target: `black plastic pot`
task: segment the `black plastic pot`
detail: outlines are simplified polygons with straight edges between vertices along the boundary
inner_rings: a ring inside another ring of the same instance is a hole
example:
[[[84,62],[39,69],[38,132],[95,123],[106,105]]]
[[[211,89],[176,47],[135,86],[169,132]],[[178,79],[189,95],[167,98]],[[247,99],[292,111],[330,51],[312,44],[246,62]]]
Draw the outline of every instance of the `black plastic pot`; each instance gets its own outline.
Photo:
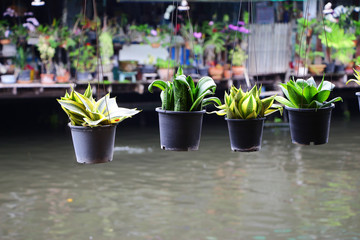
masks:
[[[360,109],[360,92],[357,92],[355,93],[358,98],[359,106],[359,111]]]
[[[30,81],[30,70],[23,70],[19,73],[18,80],[23,81]]]
[[[199,68],[199,72],[200,76],[208,76],[208,67],[203,67],[205,68]]]
[[[88,72],[76,72],[76,75],[77,81],[88,81],[89,79],[90,73]]]
[[[227,121],[232,152],[233,151],[247,152],[258,151],[261,149],[261,145],[263,129],[264,122],[265,118],[253,119],[229,119],[225,118],[226,122]]]
[[[187,75],[196,74],[196,68],[192,67],[187,67],[189,68],[183,68],[183,71],[184,75],[189,76]]]
[[[112,161],[113,157],[114,144],[115,142],[116,125],[111,125],[95,127],[72,126],[69,122],[69,126],[71,130],[72,138],[76,156],[77,162],[87,164],[104,163]]]
[[[335,65],[335,72],[339,74],[345,74],[345,65],[341,64],[339,65]]]
[[[155,66],[153,65],[144,65],[143,67],[142,65],[141,72],[144,73],[156,73],[156,69],[157,70]]]
[[[331,115],[332,109],[336,106],[332,103],[331,106],[326,108],[316,109],[300,109],[292,108],[285,106],[285,108],[288,112],[289,116],[289,120],[292,142],[296,144],[306,145],[310,145],[310,143],[314,143],[316,145],[324,144],[328,142],[329,133],[330,129]]]
[[[326,64],[325,73],[334,73],[335,71],[335,63],[331,62],[333,63],[328,63]]]
[[[205,110],[199,111],[188,112],[182,111],[171,111],[163,110],[160,108],[155,108],[159,116],[160,143],[162,149],[167,150],[177,151],[181,151],[198,150],[199,147],[201,134],[203,117]]]

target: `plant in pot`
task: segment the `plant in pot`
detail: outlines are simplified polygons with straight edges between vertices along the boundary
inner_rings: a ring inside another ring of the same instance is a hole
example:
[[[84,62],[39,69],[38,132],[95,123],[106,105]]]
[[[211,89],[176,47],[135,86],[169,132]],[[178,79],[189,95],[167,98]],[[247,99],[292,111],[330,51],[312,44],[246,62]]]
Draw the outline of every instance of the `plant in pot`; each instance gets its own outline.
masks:
[[[159,58],[157,58],[156,63],[156,67],[158,68],[157,72],[161,80],[168,81],[173,77],[175,69],[175,61],[173,60],[166,60]]]
[[[353,49],[355,45],[354,41],[356,38],[353,33],[345,32],[338,24],[334,23],[326,23],[326,29],[325,27],[326,32],[323,31],[319,36],[320,39],[323,45],[327,46],[327,58],[335,61],[335,67],[338,68],[333,70],[336,72],[343,72],[344,70],[343,62],[347,62],[347,55],[352,55],[355,50]],[[340,59],[337,58],[340,57]]]
[[[208,71],[209,67],[204,65],[204,43],[205,35],[201,32],[194,32],[193,34],[195,39],[194,46],[194,53],[197,65],[198,71],[201,77],[202,76],[206,76],[209,74]]]
[[[8,28],[8,21],[6,20],[0,20],[0,44],[3,45],[10,44],[10,42],[11,42],[9,38],[10,30]]]
[[[221,52],[226,49],[225,48],[225,39],[223,34],[219,32],[214,32],[209,35],[209,36],[205,42],[204,45],[206,58],[206,62],[210,65],[209,72],[209,73],[213,79],[217,80],[221,80],[222,76],[222,71],[224,70],[220,68],[221,65],[219,64],[221,56]],[[215,59],[216,58],[218,63],[214,65]]]
[[[242,76],[244,72],[245,69],[244,64],[246,60],[248,57],[245,52],[240,46],[236,46],[235,49],[230,51],[230,55],[232,63],[232,71],[234,76],[237,77]]]
[[[308,55],[309,61],[308,68],[310,72],[310,73],[314,74],[319,75],[323,73],[327,65],[319,63],[321,64],[319,64],[315,63],[315,59],[316,59],[319,57],[323,57],[325,56],[323,52],[317,51],[309,51]]]
[[[92,79],[92,77],[91,73],[95,71],[96,69],[96,62],[95,49],[90,43],[86,43],[86,44],[80,47],[73,50],[69,55],[70,56],[72,61],[72,65],[76,70],[76,77],[77,81],[81,81],[86,82]]]
[[[1,82],[7,84],[11,84],[16,83],[15,70],[15,66],[12,61],[13,60],[8,59],[4,65],[3,66],[0,62],[0,74],[2,74],[0,77],[1,78]]]
[[[355,69],[353,69],[354,71],[354,75],[356,79],[351,79],[346,82],[347,85],[350,82],[354,82],[359,85],[360,85],[360,72]],[[358,98],[359,106],[360,109],[360,92],[356,92],[355,94]]]
[[[59,83],[68,83],[70,79],[70,73],[67,69],[65,65],[61,62],[59,64],[55,63],[56,75],[56,81]]]
[[[285,84],[281,82],[280,87],[286,98],[280,96],[276,96],[275,99],[279,102],[285,105],[285,108],[288,112],[292,142],[297,144],[310,145],[310,143],[314,143],[315,145],[328,143],[331,115],[332,109],[335,107],[334,102],[342,101],[341,96],[328,101],[329,96],[335,85],[328,81],[324,81],[324,77],[318,87],[312,76],[310,78],[306,80],[302,79],[297,79],[296,82],[293,78]]]
[[[39,50],[40,54],[40,58],[42,62],[42,69],[45,70],[45,74],[42,70],[43,73],[39,76],[41,76],[41,82],[47,84],[55,83],[54,78],[54,74],[52,73],[53,65],[53,60],[52,60],[55,54],[55,49],[58,45],[53,36],[45,35],[40,35],[39,37],[39,41],[37,45],[37,49]]]
[[[70,120],[69,126],[71,130],[72,138],[75,151],[76,157],[78,163],[84,163],[88,164],[101,163],[112,161],[116,129],[117,124],[126,119],[140,112],[140,110],[123,108],[118,106],[115,98],[110,98],[109,93],[97,101],[92,96],[92,90],[90,84],[89,84],[84,94],[81,94],[73,90],[72,90],[70,94],[66,93],[65,96],[58,100],[58,101],[62,108],[68,116]]]
[[[237,89],[236,87],[232,86],[228,95],[225,91],[224,104],[216,107],[221,110],[215,111],[215,113],[221,116],[226,115],[225,119],[227,122],[231,146],[232,151],[237,151],[246,152],[257,151],[261,149],[261,142],[265,117],[280,110],[281,115],[283,109],[280,105],[274,104],[275,95],[260,100],[261,87],[257,88],[256,84],[250,91],[243,92],[241,88]]]
[[[156,68],[154,64],[155,62],[155,57],[153,55],[149,54],[148,55],[147,59],[144,63],[144,64],[141,69],[142,74],[147,73],[154,73],[156,72]]]
[[[160,143],[162,149],[167,150],[181,151],[198,150],[200,141],[203,115],[205,112],[204,107],[214,102],[218,104],[221,104],[220,100],[215,97],[206,97],[215,93],[216,85],[212,78],[207,76],[200,79],[196,86],[195,84],[190,76],[183,75],[182,67],[179,67],[174,79],[172,82],[170,82],[159,80],[154,81],[149,85],[148,89],[152,94],[154,86],[161,90],[160,98],[161,96],[162,106],[155,109],[159,115]]]
[[[30,75],[30,69],[26,66],[26,62],[27,56],[29,52],[28,49],[24,48],[23,46],[19,46],[17,49],[17,54],[15,58],[16,71],[18,76],[18,82],[21,83],[30,83],[31,80]]]

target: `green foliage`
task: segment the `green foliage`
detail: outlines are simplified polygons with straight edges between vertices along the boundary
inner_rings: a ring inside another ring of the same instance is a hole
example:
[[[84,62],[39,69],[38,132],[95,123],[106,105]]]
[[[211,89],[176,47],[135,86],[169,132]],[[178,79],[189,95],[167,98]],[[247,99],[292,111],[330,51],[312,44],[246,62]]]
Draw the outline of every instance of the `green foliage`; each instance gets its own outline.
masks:
[[[95,127],[104,125],[117,124],[126,119],[131,117],[141,111],[134,109],[130,109],[118,107],[117,103],[115,98],[110,98],[109,94],[97,101],[92,97],[92,90],[90,84],[89,84],[84,94],[81,94],[73,90],[72,90],[70,94],[66,92],[65,96],[60,99],[61,100],[57,99],[63,109],[70,119],[71,125],[76,126],[84,126]]]
[[[204,46],[205,48],[209,46],[213,46],[215,51],[215,53],[219,53],[224,50],[225,50],[225,37],[223,33],[219,32],[212,32],[209,36],[208,34],[208,39],[205,41]]]
[[[95,71],[96,65],[96,63],[95,48],[91,45],[87,43],[87,44],[75,49],[71,52],[70,51],[69,55],[71,58],[72,62],[72,66],[78,70],[76,71],[83,72],[91,72]]]
[[[352,41],[357,39],[353,33],[346,33],[338,24],[334,23],[327,23],[329,28],[332,30],[325,33],[324,30],[319,36],[319,38],[324,45],[334,49],[335,53],[331,56],[333,59],[337,59],[343,63],[347,63],[351,61],[353,55],[355,50],[354,49],[355,43]]]
[[[218,98],[214,97],[204,98],[209,95],[213,95],[216,89],[216,85],[212,78],[207,76],[201,78],[198,82],[196,86],[190,75],[188,76],[183,75],[183,71],[180,66],[174,79],[173,82],[168,82],[160,80],[153,81],[148,88],[149,92],[153,93],[153,88],[156,87],[162,90],[160,95],[162,103],[162,110],[179,111],[199,111],[203,109],[206,105],[213,103],[222,104]]]
[[[175,61],[173,60],[166,60],[159,58],[156,59],[156,64],[155,64],[157,68],[161,68],[165,69],[170,68],[174,68],[175,66]]]
[[[308,80],[298,79],[295,82],[293,78],[285,84],[281,83],[280,87],[286,97],[276,96],[275,100],[289,107],[296,108],[324,108],[329,106],[335,102],[342,101],[342,97],[337,97],[329,101],[326,100],[329,98],[331,92],[335,86],[335,85],[323,79],[322,80],[318,87],[315,81],[312,76]]]
[[[224,104],[216,107],[221,110],[215,111],[215,113],[221,116],[225,114],[228,119],[249,119],[262,118],[271,114],[279,110],[281,114],[283,109],[280,105],[274,104],[275,96],[268,97],[260,100],[261,88],[260,86],[259,90],[256,85],[249,91],[243,92],[241,88],[237,89],[236,87],[232,86],[228,95],[225,91]]]
[[[245,52],[240,46],[236,46],[235,50],[230,50],[229,55],[230,53],[230,57],[232,60],[232,64],[235,66],[243,66],[245,61],[248,57]]]
[[[358,84],[359,86],[360,84],[360,72],[355,69],[353,69],[354,71],[354,75],[356,79],[351,79],[346,82],[347,85],[349,82],[354,82]]]
[[[27,55],[29,51],[27,50],[29,49],[23,49],[25,48],[21,46],[17,48],[17,53],[15,59],[15,65],[22,70],[25,68],[26,60]]]
[[[104,31],[100,34],[99,39],[100,51],[102,63],[103,65],[107,65],[111,63],[111,59],[110,59],[114,54],[112,37],[113,37],[111,33],[108,31]]]
[[[7,20],[0,20],[0,39],[6,38],[5,37],[5,33],[8,27],[8,25],[9,25]]]

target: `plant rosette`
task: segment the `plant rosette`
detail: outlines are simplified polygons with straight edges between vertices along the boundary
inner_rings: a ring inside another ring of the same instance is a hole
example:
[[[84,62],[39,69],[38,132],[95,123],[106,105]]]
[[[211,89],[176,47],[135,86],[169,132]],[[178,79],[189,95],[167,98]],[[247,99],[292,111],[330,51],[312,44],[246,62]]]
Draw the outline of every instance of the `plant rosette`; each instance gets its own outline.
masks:
[[[331,112],[335,105],[333,103],[343,100],[340,96],[328,101],[331,92],[334,88],[336,86],[328,81],[324,81],[324,77],[318,87],[312,76],[308,80],[300,79],[288,81],[286,84],[280,84],[280,87],[286,98],[280,96],[276,96],[275,99],[279,102],[285,105],[285,109],[288,110],[291,136],[293,143],[304,145],[310,145],[310,143],[314,143],[316,145],[328,143],[331,116]]]
[[[360,85],[360,69],[359,71],[354,68],[353,71],[354,69],[354,75],[356,79],[351,79],[346,82],[346,84],[351,83],[349,82],[354,82],[359,85]],[[360,92],[356,92],[355,94],[358,98],[359,106],[359,110],[360,108]]]
[[[278,111],[282,114],[282,107],[279,105],[274,103],[275,96],[268,97],[260,100],[261,87],[258,89],[256,85],[249,91],[243,92],[241,88],[237,89],[236,87],[232,86],[229,94],[225,91],[224,104],[217,106],[218,111],[212,112],[222,116],[226,115],[225,120],[227,121],[231,146],[231,150],[246,152],[257,151],[261,149],[261,144],[263,128],[265,117]]]
[[[161,90],[160,98],[161,96],[162,106],[156,110],[159,114],[160,143],[162,149],[169,150],[185,151],[192,150],[198,150],[200,140],[203,114],[205,113],[204,108],[207,105],[214,103],[221,104],[220,100],[215,97],[206,97],[215,93],[216,85],[212,78],[207,76],[200,79],[196,86],[191,76],[183,76],[183,71],[181,67],[179,67],[174,79],[172,82],[159,80],[153,81],[148,88],[149,92],[153,93],[153,88],[156,87]]]
[[[115,98],[110,98],[109,93],[96,102],[92,95],[92,91],[90,83],[83,95],[73,90],[60,99],[57,100],[60,104],[62,108],[68,116],[70,120],[69,126],[71,130],[74,147],[77,161],[80,163],[102,163],[112,161],[113,157],[113,152],[116,128],[117,124],[128,118],[129,118],[140,112],[138,109],[130,109],[118,107]]]

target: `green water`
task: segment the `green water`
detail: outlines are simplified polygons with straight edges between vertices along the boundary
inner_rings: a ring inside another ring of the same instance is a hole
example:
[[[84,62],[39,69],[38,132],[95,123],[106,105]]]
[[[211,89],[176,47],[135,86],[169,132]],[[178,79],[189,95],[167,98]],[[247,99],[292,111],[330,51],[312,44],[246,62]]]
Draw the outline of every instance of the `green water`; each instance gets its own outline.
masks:
[[[262,150],[255,153],[231,153],[225,122],[207,123],[205,120],[199,152],[168,152],[160,149],[158,127],[144,127],[120,125],[117,130],[116,145],[114,159],[112,163],[85,166],[76,164],[69,132],[46,132],[39,134],[13,134],[0,137],[0,240],[39,240],[43,239],[60,240],[100,239],[169,240],[212,240],[253,239],[257,240],[360,239],[360,156],[359,143],[360,121],[347,122],[333,121],[329,143],[325,145],[304,147],[291,144],[288,129],[265,129]]]

